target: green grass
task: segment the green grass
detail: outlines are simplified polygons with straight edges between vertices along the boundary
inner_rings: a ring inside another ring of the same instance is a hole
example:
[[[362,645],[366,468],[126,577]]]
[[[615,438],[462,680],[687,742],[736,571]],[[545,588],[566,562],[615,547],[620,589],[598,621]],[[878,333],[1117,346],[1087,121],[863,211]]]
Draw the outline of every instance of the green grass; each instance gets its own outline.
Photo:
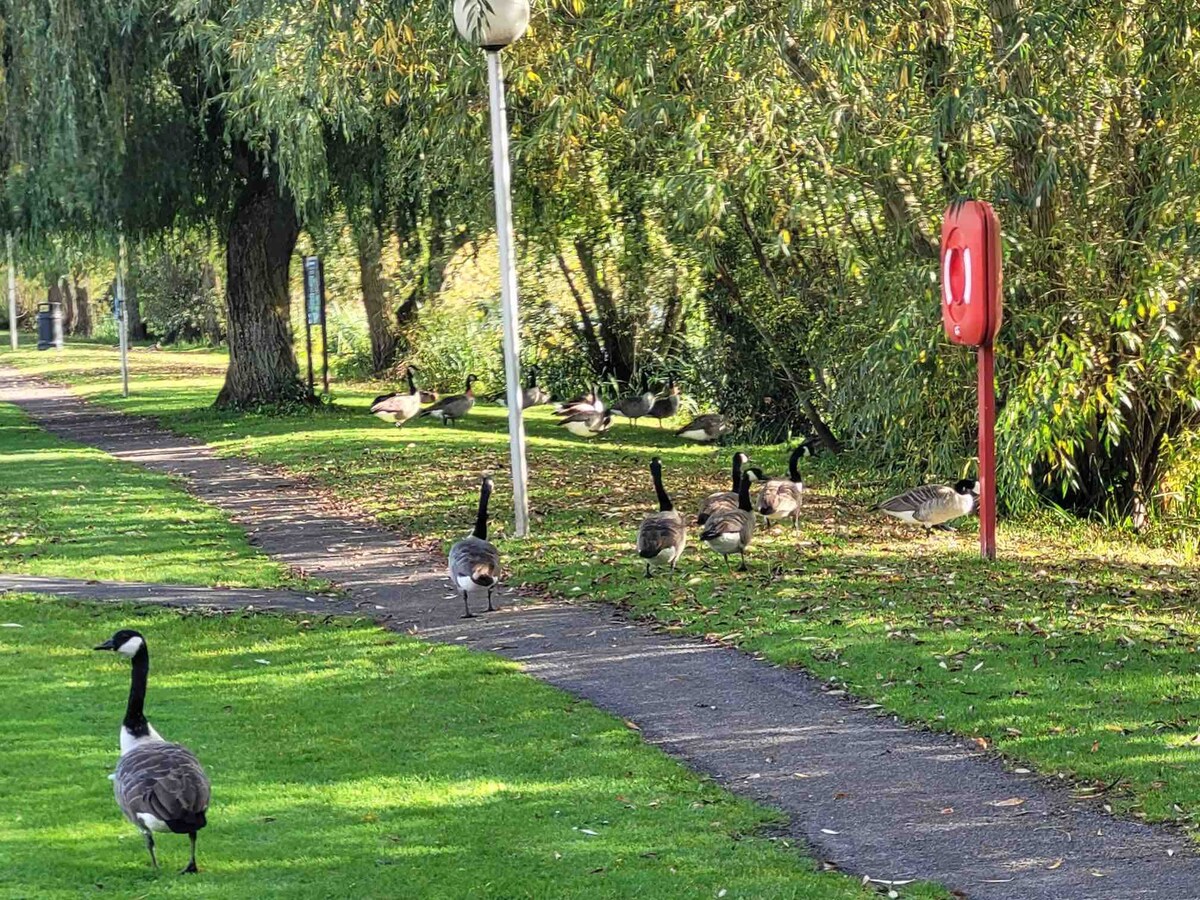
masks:
[[[39,429],[16,407],[0,403],[0,456],[4,471],[0,483],[0,571],[9,574],[50,575],[104,580],[169,582],[185,584],[272,587],[296,583],[285,567],[250,546],[243,531],[228,522],[220,511],[191,497],[167,477],[153,474],[139,466],[118,461],[100,451],[62,441]]]
[[[170,611],[103,608],[12,596],[0,598],[0,621],[23,626],[0,631],[0,712],[10,737],[0,747],[0,897],[46,900],[84,896],[234,898],[556,897],[851,898],[870,896],[854,879],[815,871],[811,861],[764,831],[777,823],[773,815],[704,781],[641,741],[623,722],[519,673],[515,665],[490,656],[399,637],[363,623],[311,624],[298,618],[188,615]],[[176,835],[159,836],[160,873],[151,870],[142,840],[116,809],[107,775],[114,764],[130,669],[122,658],[89,650],[121,626],[145,633],[153,658],[147,713],[159,732],[190,745],[206,766],[214,785],[209,827],[199,836],[200,875],[181,877],[188,842]],[[903,897],[945,896],[929,888],[905,887]]]
[[[866,504],[892,487],[851,460],[818,459],[806,467],[812,490],[798,538],[783,528],[756,537],[748,576],[726,575],[715,557],[692,539],[676,583],[643,580],[631,548],[637,524],[655,502],[645,468],[651,454],[664,457],[667,483],[681,509],[690,510],[709,491],[726,488],[730,452],[679,445],[666,431],[620,424],[604,439],[586,444],[560,432],[544,409],[528,416],[534,540],[508,540],[507,448],[503,410],[480,407],[460,428],[415,424],[399,430],[364,415],[377,386],[339,389],[337,406],[298,416],[224,416],[209,409],[225,363],[221,355],[145,353],[136,356],[133,398],[121,400],[113,377],[115,354],[89,347],[54,356],[25,354],[19,359],[107,404],[160,417],[171,428],[204,438],[222,450],[279,463],[318,480],[407,533],[444,543],[469,530],[479,471],[497,471],[496,529],[513,582],[570,598],[606,600],[684,631],[738,644],[780,663],[803,665],[838,688],[877,702],[909,719],[970,736],[1042,771],[1071,777],[1081,794],[1102,792],[1114,809],[1153,820],[1174,819],[1192,825],[1200,816],[1200,766],[1194,765],[1200,716],[1200,572],[1194,556],[1142,544],[1129,535],[1052,517],[1000,524],[1000,562],[981,563],[971,521],[956,535],[927,536],[862,512]],[[755,462],[773,474],[785,470],[786,448],[749,448]]]

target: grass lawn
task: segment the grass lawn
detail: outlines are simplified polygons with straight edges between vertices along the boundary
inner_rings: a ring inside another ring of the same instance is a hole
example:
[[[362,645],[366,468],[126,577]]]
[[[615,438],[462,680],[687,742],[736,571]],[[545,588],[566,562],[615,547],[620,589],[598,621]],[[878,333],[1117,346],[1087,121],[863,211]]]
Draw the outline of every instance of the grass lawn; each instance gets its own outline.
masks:
[[[100,451],[65,442],[37,428],[18,408],[0,403],[0,572],[125,581],[144,581],[260,587],[275,587],[296,583],[285,568],[249,545],[243,531],[226,520],[222,512],[191,497],[169,478],[117,460]]]
[[[112,406],[157,416],[172,428],[204,438],[224,451],[264,459],[316,478],[408,534],[443,542],[469,531],[479,471],[497,471],[496,530],[514,583],[545,587],[567,597],[604,599],[686,631],[734,642],[778,662],[804,665],[839,689],[867,697],[908,718],[971,736],[1043,771],[1074,777],[1080,794],[1102,791],[1113,808],[1139,816],[1195,823],[1200,815],[1200,743],[1200,652],[1200,569],[1192,556],[1139,544],[1128,535],[1052,518],[1000,524],[998,564],[980,563],[972,522],[956,535],[925,536],[863,512],[864,505],[890,488],[851,460],[817,459],[805,468],[812,488],[798,539],[784,527],[755,538],[749,575],[726,575],[718,559],[692,539],[676,583],[643,580],[632,550],[635,526],[655,502],[645,466],[653,453],[664,457],[667,484],[681,509],[692,509],[708,491],[726,489],[731,451],[685,446],[655,427],[617,425],[607,437],[587,444],[561,432],[544,409],[528,416],[535,540],[505,540],[507,450],[503,409],[480,407],[458,428],[419,424],[397,429],[364,415],[377,386],[338,390],[338,405],[296,417],[224,416],[207,408],[220,383],[225,359],[213,353],[135,353],[133,397],[119,398],[113,350],[83,345],[61,355],[24,353],[15,360]],[[785,471],[786,448],[749,448],[755,463],[776,475]]]
[[[173,611],[125,609],[0,596],[0,622],[23,626],[0,631],[0,714],[12,739],[0,743],[0,897],[46,900],[84,896],[232,898],[560,897],[853,898],[872,895],[851,878],[815,870],[811,861],[763,831],[774,823],[771,813],[733,797],[641,742],[621,721],[522,675],[512,663],[451,647],[427,645],[359,623],[311,624],[298,618],[188,615]],[[189,744],[205,765],[214,784],[209,827],[199,835],[199,876],[178,876],[187,858],[187,839],[165,834],[157,841],[161,872],[151,870],[142,839],[118,812],[107,775],[114,764],[129,675],[127,661],[89,649],[121,626],[146,634],[153,662],[146,712],[165,737]],[[945,897],[931,888],[908,886],[903,897]]]

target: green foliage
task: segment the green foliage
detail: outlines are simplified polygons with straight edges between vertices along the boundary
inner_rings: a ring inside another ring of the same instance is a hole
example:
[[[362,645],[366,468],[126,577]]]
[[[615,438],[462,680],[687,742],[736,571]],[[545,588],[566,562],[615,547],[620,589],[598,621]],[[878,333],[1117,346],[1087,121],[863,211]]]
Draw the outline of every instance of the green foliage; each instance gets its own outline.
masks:
[[[220,344],[224,329],[224,317],[215,267],[211,259],[211,250],[203,241],[180,237],[142,245],[131,259],[129,287],[140,303],[142,316],[151,332],[165,343],[194,343],[204,340],[213,345]]]

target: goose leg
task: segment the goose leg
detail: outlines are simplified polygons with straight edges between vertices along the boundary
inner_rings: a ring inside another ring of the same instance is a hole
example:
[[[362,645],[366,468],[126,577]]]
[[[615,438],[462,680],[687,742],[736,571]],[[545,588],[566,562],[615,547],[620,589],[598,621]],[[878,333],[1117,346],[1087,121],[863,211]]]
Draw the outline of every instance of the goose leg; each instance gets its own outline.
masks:
[[[651,570],[651,566],[649,562],[647,562],[646,565],[645,578],[651,578],[652,576]]]
[[[729,574],[732,570],[731,570],[728,558],[728,553],[723,555],[726,568]]]
[[[492,592],[493,588],[489,587],[488,592],[488,602],[487,611],[491,612],[495,611],[492,602]]]
[[[468,599],[468,591],[463,591],[464,606],[465,612],[462,618],[471,618],[475,617],[470,611]]]
[[[146,846],[151,858],[153,868],[158,870],[158,866],[155,849],[155,842],[152,834],[148,829],[144,833],[146,841]]]
[[[744,548],[740,551],[741,557],[741,564],[738,571],[741,572],[748,572],[748,567],[746,561]]]
[[[199,872],[196,864],[196,839],[197,837],[195,832],[191,832],[189,835],[191,850],[190,858],[188,866],[180,874],[194,874]]]

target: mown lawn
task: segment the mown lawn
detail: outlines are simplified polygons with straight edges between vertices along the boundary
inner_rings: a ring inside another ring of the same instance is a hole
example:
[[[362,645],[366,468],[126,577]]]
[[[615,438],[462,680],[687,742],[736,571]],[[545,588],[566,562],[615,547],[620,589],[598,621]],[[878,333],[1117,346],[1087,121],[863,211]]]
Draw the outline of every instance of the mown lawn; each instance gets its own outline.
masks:
[[[811,491],[799,538],[783,527],[755,539],[749,575],[731,577],[693,537],[676,583],[644,580],[632,553],[634,531],[654,501],[646,467],[651,454],[664,457],[667,485],[681,508],[690,509],[709,491],[725,488],[731,451],[684,446],[656,427],[618,425],[602,440],[584,444],[555,428],[546,409],[528,416],[535,539],[506,541],[504,516],[495,525],[514,583],[574,598],[607,600],[680,629],[729,641],[783,663],[804,665],[840,689],[868,698],[909,718],[972,737],[1028,765],[1074,778],[1080,794],[1101,793],[1115,809],[1154,820],[1196,821],[1200,811],[1200,680],[1199,568],[1194,558],[1140,544],[1129,535],[1053,518],[1000,524],[1000,562],[981,563],[971,521],[957,534],[924,536],[863,511],[890,487],[851,460],[817,459],[805,465]],[[224,416],[207,409],[223,371],[223,358],[214,354],[135,353],[134,397],[122,401],[113,378],[115,353],[94,348],[72,348],[61,356],[23,354],[18,360],[113,406],[158,416],[170,427],[205,438],[223,450],[277,462],[317,479],[410,535],[441,543],[469,530],[478,473],[485,468],[498,474],[497,513],[509,503],[504,410],[480,407],[460,428],[418,424],[396,429],[364,414],[377,386],[338,390],[337,406],[298,416]],[[771,473],[783,473],[787,448],[749,448],[755,462]]]
[[[60,440],[39,429],[16,407],[0,404],[0,572],[125,581],[146,581],[257,587],[274,587],[297,584],[286,568],[250,546],[243,531],[229,523],[219,511],[194,499],[167,477],[115,459],[99,451]]]
[[[623,722],[519,673],[515,665],[496,658],[396,636],[366,623],[315,624],[286,616],[214,616],[72,604],[20,596],[0,597],[0,711],[9,739],[0,744],[0,896],[44,900],[86,896],[231,898],[398,898],[529,897],[864,898],[872,894],[852,878],[815,870],[812,861],[765,832],[775,821],[768,811],[733,797],[642,743]],[[147,714],[163,736],[189,744],[205,765],[214,784],[209,827],[199,836],[200,875],[178,876],[187,859],[187,838],[159,836],[160,872],[152,871],[141,837],[120,817],[107,776],[114,764],[129,675],[127,661],[89,649],[122,626],[145,633],[153,656]],[[945,897],[934,889],[909,886],[903,897]]]

